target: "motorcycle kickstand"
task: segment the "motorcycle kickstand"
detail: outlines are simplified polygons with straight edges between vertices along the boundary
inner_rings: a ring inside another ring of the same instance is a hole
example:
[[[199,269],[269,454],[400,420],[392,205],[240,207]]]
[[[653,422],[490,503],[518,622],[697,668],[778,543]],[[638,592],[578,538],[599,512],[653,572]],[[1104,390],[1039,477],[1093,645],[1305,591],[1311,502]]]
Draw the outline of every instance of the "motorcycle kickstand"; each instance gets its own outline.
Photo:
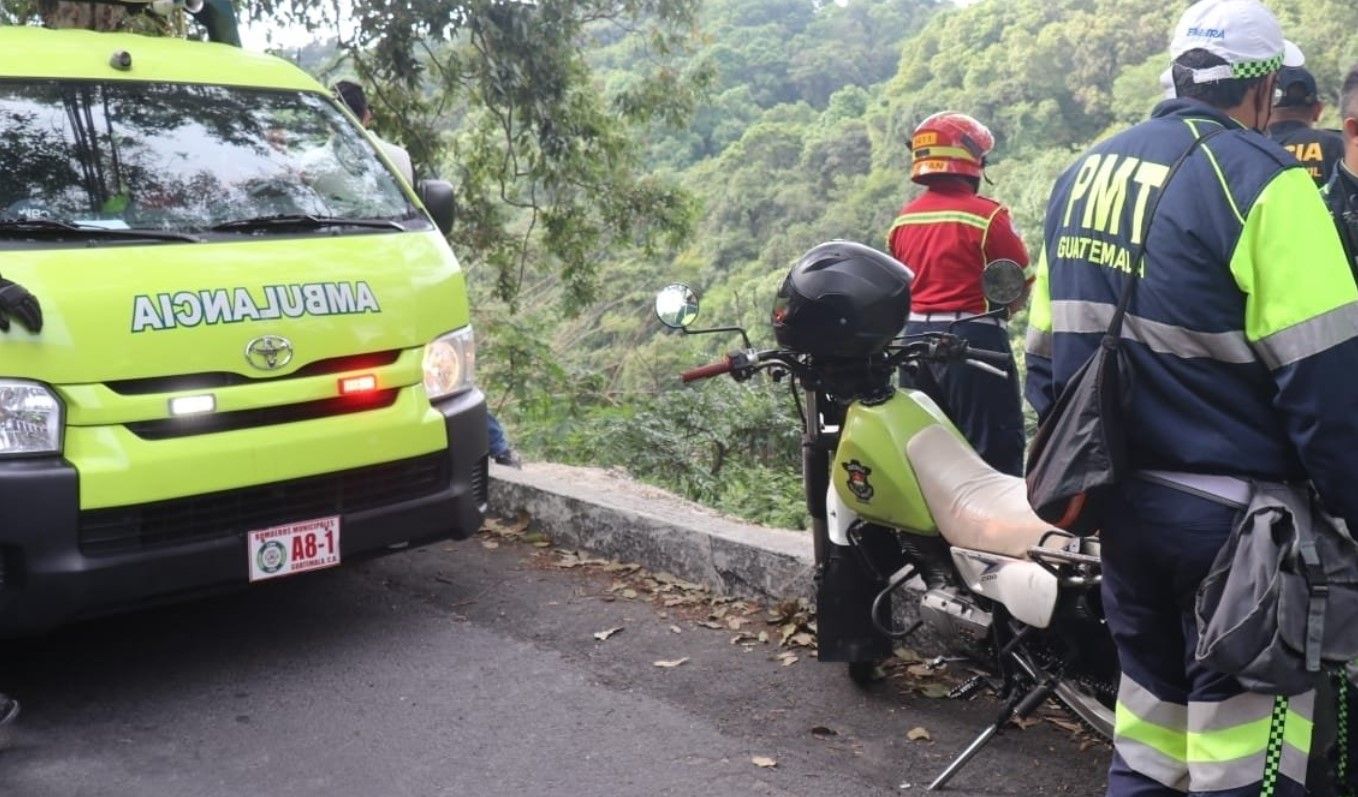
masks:
[[[1013,699],[1005,705],[993,723],[985,728],[972,743],[960,753],[938,777],[928,786],[928,790],[933,791],[942,788],[1013,719],[1025,719],[1044,703],[1055,689],[1060,680],[1055,677],[1048,677],[1027,692]]]

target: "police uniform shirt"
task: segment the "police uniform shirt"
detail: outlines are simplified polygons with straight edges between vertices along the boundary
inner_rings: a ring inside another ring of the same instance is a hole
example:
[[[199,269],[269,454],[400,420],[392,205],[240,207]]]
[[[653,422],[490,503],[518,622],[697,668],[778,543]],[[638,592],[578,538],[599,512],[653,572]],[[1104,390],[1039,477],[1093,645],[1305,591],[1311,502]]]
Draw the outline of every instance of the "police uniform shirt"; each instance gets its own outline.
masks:
[[[1335,166],[1344,156],[1344,143],[1341,135],[1328,130],[1318,129],[1299,121],[1285,121],[1269,126],[1268,135],[1287,150],[1305,166],[1308,173],[1318,185],[1324,185],[1334,170]]]

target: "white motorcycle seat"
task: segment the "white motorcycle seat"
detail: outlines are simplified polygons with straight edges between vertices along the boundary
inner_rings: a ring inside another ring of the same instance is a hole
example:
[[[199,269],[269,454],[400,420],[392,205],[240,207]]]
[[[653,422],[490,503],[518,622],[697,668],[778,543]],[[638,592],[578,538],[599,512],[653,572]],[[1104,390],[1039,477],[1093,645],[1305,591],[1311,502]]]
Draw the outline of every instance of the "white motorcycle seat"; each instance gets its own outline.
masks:
[[[1049,547],[1062,547],[1070,537],[1039,518],[1029,506],[1023,479],[998,472],[989,466],[969,445],[943,426],[930,426],[920,431],[907,443],[906,452],[911,462],[916,464],[915,472],[923,495],[944,539],[953,546],[1026,559],[1029,548],[1042,544],[1044,536],[1056,531],[1046,542]]]

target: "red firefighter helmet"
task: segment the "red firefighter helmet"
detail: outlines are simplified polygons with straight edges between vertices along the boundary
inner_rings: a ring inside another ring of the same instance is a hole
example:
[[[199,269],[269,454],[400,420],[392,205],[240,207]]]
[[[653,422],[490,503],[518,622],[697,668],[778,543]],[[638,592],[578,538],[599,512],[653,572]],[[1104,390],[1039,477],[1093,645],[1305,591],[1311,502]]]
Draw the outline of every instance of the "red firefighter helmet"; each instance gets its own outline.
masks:
[[[981,178],[986,157],[994,147],[994,138],[989,129],[971,116],[954,112],[941,112],[928,117],[915,130],[911,139],[912,162],[911,179],[918,183],[928,182],[924,178],[938,174],[951,174]]]

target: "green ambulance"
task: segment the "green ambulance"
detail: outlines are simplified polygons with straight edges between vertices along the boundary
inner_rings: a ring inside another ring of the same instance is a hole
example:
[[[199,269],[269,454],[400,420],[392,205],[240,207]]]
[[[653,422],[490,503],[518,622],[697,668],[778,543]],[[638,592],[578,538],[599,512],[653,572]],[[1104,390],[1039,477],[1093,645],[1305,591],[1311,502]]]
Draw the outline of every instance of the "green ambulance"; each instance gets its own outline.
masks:
[[[220,43],[85,31],[0,26],[0,277],[28,291],[41,304],[42,324],[36,333],[14,319],[0,335],[0,635],[26,634],[70,621],[313,570],[477,531],[488,500],[485,397],[473,386],[474,345],[464,276],[444,237],[452,221],[452,189],[440,180],[407,186],[366,134],[321,85],[287,62]]]

